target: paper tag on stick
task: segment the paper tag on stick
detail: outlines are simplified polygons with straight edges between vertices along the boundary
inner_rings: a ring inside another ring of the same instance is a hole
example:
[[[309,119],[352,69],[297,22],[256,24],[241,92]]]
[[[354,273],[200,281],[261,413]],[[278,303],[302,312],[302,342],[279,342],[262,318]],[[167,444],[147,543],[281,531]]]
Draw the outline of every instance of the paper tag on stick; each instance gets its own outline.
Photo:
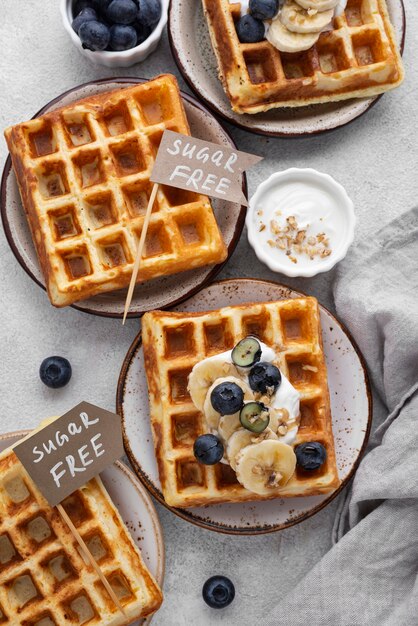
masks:
[[[239,151],[223,145],[212,143],[165,129],[150,178],[152,182],[163,184],[233,202],[238,202],[248,207],[248,202],[242,191],[242,175],[245,170],[260,161],[262,157]]]
[[[14,448],[14,452],[42,494],[51,506],[55,506],[76,490],[80,488],[124,454],[120,416],[86,402],[81,403],[53,422],[17,444]]]

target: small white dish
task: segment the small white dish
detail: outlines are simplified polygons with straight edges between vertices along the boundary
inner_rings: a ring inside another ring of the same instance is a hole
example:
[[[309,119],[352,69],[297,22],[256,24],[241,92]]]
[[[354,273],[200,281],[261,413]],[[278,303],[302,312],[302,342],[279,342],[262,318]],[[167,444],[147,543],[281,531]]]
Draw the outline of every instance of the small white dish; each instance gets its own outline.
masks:
[[[246,220],[249,241],[260,261],[264,263],[273,271],[292,277],[311,277],[330,270],[345,257],[349,248],[353,241],[356,221],[353,203],[342,185],[330,176],[310,168],[305,169],[291,168],[282,172],[274,173],[258,187],[250,202]],[[276,246],[277,237],[271,227],[272,221],[282,229],[286,226],[286,219],[294,217],[297,231],[306,231],[306,236],[303,246],[305,250],[315,250],[319,252],[311,257],[306,252],[296,253],[297,245],[287,249]],[[308,243],[312,238],[316,243]],[[321,243],[323,239],[327,240],[326,244]],[[319,253],[322,249],[324,256]]]
[[[129,67],[137,63],[144,61],[156,48],[161,38],[162,32],[167,22],[168,12],[169,0],[161,0],[162,10],[160,20],[148,38],[142,43],[135,47],[125,51],[91,51],[83,48],[80,40],[77,34],[72,27],[72,22],[74,18],[72,8],[75,0],[61,0],[61,13],[64,26],[68,33],[73,43],[82,55],[94,63],[112,68],[125,67]]]

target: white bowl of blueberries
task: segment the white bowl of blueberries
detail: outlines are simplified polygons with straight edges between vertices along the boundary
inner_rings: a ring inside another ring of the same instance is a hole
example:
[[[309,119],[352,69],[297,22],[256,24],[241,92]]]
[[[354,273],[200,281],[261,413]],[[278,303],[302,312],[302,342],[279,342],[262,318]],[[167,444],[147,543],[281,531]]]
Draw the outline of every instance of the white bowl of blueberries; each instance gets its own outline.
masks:
[[[61,11],[64,25],[74,44],[85,57],[98,64],[113,68],[118,67],[127,67],[146,59],[150,53],[156,49],[167,21],[169,0],[61,0]]]

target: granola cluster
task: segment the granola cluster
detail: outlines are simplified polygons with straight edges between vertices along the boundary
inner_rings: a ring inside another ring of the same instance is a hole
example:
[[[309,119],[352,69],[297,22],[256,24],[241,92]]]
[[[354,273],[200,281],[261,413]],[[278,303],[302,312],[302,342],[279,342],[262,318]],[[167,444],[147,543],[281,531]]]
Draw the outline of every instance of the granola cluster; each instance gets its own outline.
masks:
[[[286,218],[285,226],[281,226],[275,218],[270,221],[270,228],[273,238],[268,240],[268,244],[272,247],[285,251],[286,256],[295,264],[298,262],[297,256],[304,254],[308,256],[310,260],[314,260],[316,257],[325,258],[331,255],[332,251],[329,245],[329,239],[324,232],[319,233],[314,236],[307,234],[307,229],[300,228],[294,215]],[[266,229],[266,224],[260,223],[260,232]]]

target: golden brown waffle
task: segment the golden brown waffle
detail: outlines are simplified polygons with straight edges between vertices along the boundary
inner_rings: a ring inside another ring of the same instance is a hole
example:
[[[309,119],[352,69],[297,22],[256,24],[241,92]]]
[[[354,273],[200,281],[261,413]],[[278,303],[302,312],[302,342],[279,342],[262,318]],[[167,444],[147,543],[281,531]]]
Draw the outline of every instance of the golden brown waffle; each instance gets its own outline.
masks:
[[[404,70],[387,9],[385,0],[349,0],[344,14],[334,20],[333,29],[322,33],[317,43],[308,51],[296,54],[281,53],[266,40],[258,43],[248,44],[239,43],[234,23],[240,18],[240,3],[230,4],[229,0],[202,0],[213,46],[218,62],[220,77],[233,109],[236,113],[256,113],[279,107],[294,107],[358,97],[375,96],[398,86],[404,78]]]
[[[137,619],[158,610],[162,600],[161,592],[149,571],[100,479],[94,479],[63,501],[63,505],[116,594],[128,617],[126,617],[117,609],[91,565],[84,562],[76,542],[56,509],[50,507],[35,486],[12,450],[8,449],[0,455],[0,623],[12,626],[127,626]]]
[[[203,313],[177,313],[153,312],[145,314],[142,324],[142,336],[149,391],[151,419],[156,454],[163,493],[166,501],[170,506],[189,507],[224,502],[237,502],[266,499],[241,487],[231,466],[221,463],[211,467],[199,464],[193,455],[193,443],[198,436],[206,432],[204,417],[195,407],[187,390],[189,375],[194,365],[209,356],[226,351],[248,335],[254,335],[274,349],[277,355],[277,365],[301,394],[301,421],[295,445],[308,441],[319,441],[326,447],[327,460],[319,470],[308,472],[298,469],[286,486],[272,492],[271,498],[315,495],[334,491],[339,484],[335,455],[326,368],[323,350],[318,304],[315,298],[300,298],[260,304],[246,304]]]
[[[177,82],[174,76],[164,75],[144,84],[90,97],[31,121],[6,129],[5,134],[26,212],[51,302],[56,306],[64,306],[97,294],[125,287],[129,284],[145,213],[152,186],[149,179],[164,129],[168,129],[185,134],[190,133]],[[143,281],[226,260],[227,251],[215,219],[209,199],[205,196],[161,185],[152,215],[138,281]]]

